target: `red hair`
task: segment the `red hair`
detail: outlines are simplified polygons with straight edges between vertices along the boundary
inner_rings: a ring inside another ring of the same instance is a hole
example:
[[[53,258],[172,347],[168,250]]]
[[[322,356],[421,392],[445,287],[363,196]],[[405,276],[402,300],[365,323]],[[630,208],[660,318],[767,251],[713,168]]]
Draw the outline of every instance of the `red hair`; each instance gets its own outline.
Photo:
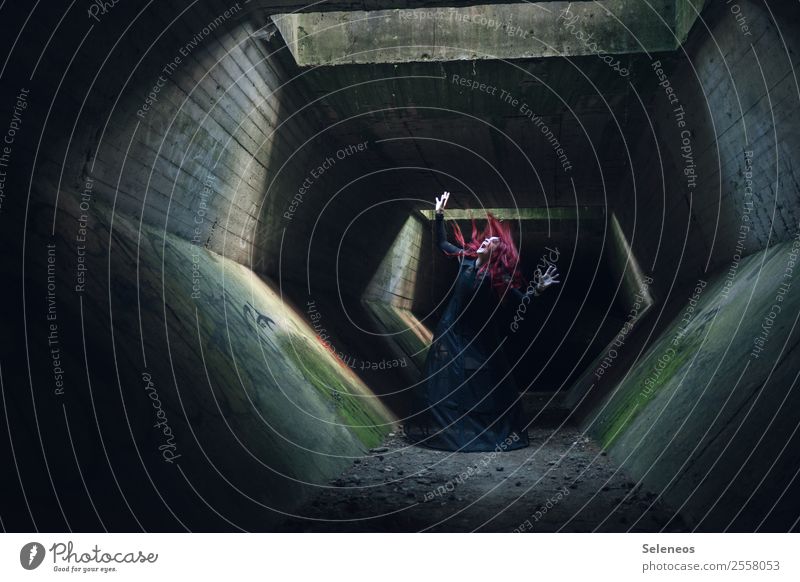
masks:
[[[456,241],[464,250],[457,253],[445,253],[451,255],[463,255],[472,258],[478,257],[477,250],[484,239],[494,236],[500,239],[496,248],[492,251],[488,261],[484,262],[478,270],[478,275],[488,272],[492,286],[501,297],[507,287],[520,288],[525,285],[525,281],[517,267],[519,263],[519,254],[513,238],[510,225],[500,221],[491,213],[487,211],[487,224],[479,234],[474,217],[472,220],[472,232],[470,242],[466,242],[457,222],[453,220],[453,228]]]

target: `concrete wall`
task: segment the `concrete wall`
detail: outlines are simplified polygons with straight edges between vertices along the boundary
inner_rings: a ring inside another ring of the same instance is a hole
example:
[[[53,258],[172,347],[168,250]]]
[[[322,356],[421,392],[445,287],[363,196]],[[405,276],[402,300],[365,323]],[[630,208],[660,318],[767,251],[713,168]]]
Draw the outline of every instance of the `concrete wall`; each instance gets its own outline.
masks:
[[[208,1],[177,18],[173,7],[158,3],[141,19],[137,7],[121,2],[96,22],[79,10],[58,26],[59,13],[44,13],[35,27],[12,23],[22,32],[20,46],[44,47],[55,29],[47,51],[21,50],[10,59],[3,82],[3,112],[24,101],[5,178],[0,241],[10,252],[2,273],[15,283],[14,299],[3,303],[2,402],[11,426],[0,450],[2,465],[18,469],[4,494],[2,517],[6,529],[86,530],[266,530],[390,431],[393,416],[325,341],[316,311],[255,274],[277,268],[279,232],[267,228],[263,200],[290,200],[317,154],[311,138],[321,129],[315,114],[298,110],[308,100],[291,78],[291,59],[268,55],[271,46],[249,36],[260,26],[255,16]],[[142,109],[157,86],[149,111]]]
[[[439,76],[439,64],[398,67],[400,73],[443,78],[395,80],[366,91],[360,83],[395,75],[393,65],[318,73],[311,83],[294,68],[278,37],[255,39],[250,36],[268,21],[263,13],[218,1],[201,3],[172,22],[187,3],[153,4],[144,17],[132,3],[119,3],[97,18],[43,9],[23,27],[25,13],[0,40],[9,51],[22,29],[18,46],[3,72],[3,110],[21,116],[3,182],[0,241],[9,252],[2,264],[9,300],[2,303],[2,397],[11,425],[11,445],[0,447],[2,465],[18,469],[4,495],[4,527],[47,529],[263,529],[379,438],[393,419],[364,386],[403,396],[398,374],[355,370],[341,354],[376,363],[390,354],[352,326],[369,322],[359,299],[414,207],[430,203],[443,187],[435,170],[452,170],[494,206],[510,206],[494,175],[455,147],[391,137],[430,136],[472,146],[505,172],[521,206],[557,205],[610,202],[644,272],[655,279],[650,289],[657,303],[593,397],[586,422],[620,462],[683,504],[701,527],[756,527],[721,511],[743,498],[712,506],[732,478],[766,516],[769,502],[786,503],[776,470],[796,464],[789,447],[774,469],[758,464],[760,445],[774,451],[793,440],[790,315],[781,317],[769,339],[768,353],[752,361],[741,381],[735,364],[715,372],[727,340],[737,365],[744,363],[773,300],[796,228],[797,82],[786,54],[797,54],[797,31],[775,28],[793,21],[749,0],[736,3],[748,29],[726,3],[716,3],[704,14],[713,36],[697,21],[685,48],[690,57],[655,55],[686,113],[681,129],[655,71],[633,58],[643,111],[625,81],[593,56],[576,59],[612,98],[611,111],[563,60],[533,61],[513,76],[489,63],[458,63]],[[467,91],[447,78],[454,73],[509,89],[543,114],[569,149],[576,171],[566,177],[526,115],[482,91]],[[633,414],[626,416],[676,329],[695,283],[709,280],[677,356]],[[442,105],[498,121],[540,161],[546,188],[521,169],[509,146],[475,123],[442,116]],[[180,450],[177,464],[163,460],[163,427],[152,427],[152,411],[163,410]],[[570,116],[542,79],[563,90],[588,128],[560,122]],[[606,196],[629,164],[619,141],[638,131],[632,168],[619,189]],[[587,296],[578,278],[564,306],[570,310]],[[656,422],[662,435],[687,435],[688,442],[665,442],[648,430]],[[429,266],[420,270],[419,286],[433,288]],[[149,110],[138,116],[154,86],[160,89]],[[796,285],[783,313],[797,313]],[[738,451],[715,470],[715,455]],[[576,274],[589,276],[594,265],[576,264]],[[764,361],[778,361],[768,384]],[[393,170],[406,164],[419,172],[400,175]],[[322,344],[317,326],[329,332],[331,344]],[[682,128],[690,131],[687,151],[682,151]],[[318,100],[328,89],[352,89]],[[759,437],[726,449],[727,441]],[[151,381],[163,406],[155,410]],[[659,416],[667,401],[681,405]],[[459,205],[478,206],[465,193]],[[708,333],[714,349],[699,348]],[[652,349],[638,362],[640,346]],[[624,114],[621,131],[613,114]]]
[[[798,48],[796,20],[771,14],[763,3],[743,1],[734,10],[722,2],[707,10],[691,34],[684,55],[660,58],[667,83],[652,96],[653,122],[634,147],[640,154],[614,209],[641,265],[655,279],[649,288],[657,301],[635,333],[626,339],[620,356],[593,390],[603,396],[583,419],[583,427],[602,442],[614,459],[684,513],[698,530],[785,531],[792,526],[781,516],[796,515],[798,494],[794,473],[797,463],[797,422],[796,359],[792,355],[798,341],[796,322],[800,299],[796,267],[798,247],[798,201],[796,158],[798,147],[798,88],[792,71]],[[669,103],[666,85],[680,101]],[[677,114],[681,105],[686,117]]]
[[[661,64],[665,81],[678,101],[671,103],[665,87],[658,87],[651,99],[652,123],[644,125],[639,140],[629,145],[637,156],[615,202],[615,212],[643,268],[648,272],[657,271],[671,275],[656,277],[652,290],[659,300],[665,298],[673,284],[671,273],[678,273],[677,284],[691,284],[706,273],[777,242],[789,240],[797,230],[800,195],[796,186],[798,171],[793,156],[800,146],[798,86],[790,60],[800,50],[793,18],[777,16],[780,30],[767,8],[759,2],[745,1],[735,4],[747,28],[725,3],[712,3],[695,26],[684,51],[654,59]],[[684,107],[683,127],[679,123],[676,107]],[[658,75],[653,66],[648,74]]]
[[[250,37],[257,26],[239,5],[214,2],[198,7],[178,18],[171,8],[154,6],[142,18],[130,7],[118,6],[95,25],[85,45],[79,48],[80,37],[63,25],[51,42],[62,50],[47,52],[32,82],[31,105],[41,120],[50,108],[46,126],[26,132],[30,154],[39,145],[36,168],[37,186],[52,202],[59,188],[67,197],[83,190],[88,179],[94,181],[92,198],[114,206],[115,210],[187,239],[197,238],[209,249],[243,263],[250,263],[265,195],[274,196],[298,181],[292,165],[278,171],[292,153],[297,160],[312,155],[308,148],[293,154],[317,128],[312,113],[294,114],[304,98],[283,65],[292,63],[286,52],[268,57],[271,46]],[[11,61],[11,68],[32,70],[37,54]],[[56,91],[47,84],[57,82],[51,71],[65,71],[66,82]],[[73,24],[85,29],[92,19]]]
[[[789,531],[799,508],[800,487],[795,478],[800,440],[797,429],[800,394],[797,387],[798,314],[800,310],[800,289],[796,281],[800,238],[751,255],[741,262],[736,280],[730,284],[724,271],[695,286],[684,308],[638,358],[607,398],[595,408],[582,427],[599,440],[614,460],[680,512],[698,531]]]
[[[8,411],[20,475],[39,527],[96,531],[105,527],[128,530],[267,530],[354,459],[380,443],[392,426],[393,416],[349,367],[330,351],[317,305],[294,305],[280,290],[238,263],[178,237],[118,215],[112,225],[105,211],[92,223],[82,292],[72,292],[76,273],[70,231],[50,236],[46,229],[30,225],[27,238],[26,291],[29,306],[25,321],[12,329],[27,331],[28,342],[18,361],[4,361],[5,404]],[[21,527],[27,518],[19,490],[9,490],[9,497],[20,500],[14,511],[3,513],[8,527]],[[35,203],[30,218],[45,225],[49,207]],[[61,206],[65,216],[75,217],[81,209],[68,203]],[[39,435],[42,449],[29,450]]]

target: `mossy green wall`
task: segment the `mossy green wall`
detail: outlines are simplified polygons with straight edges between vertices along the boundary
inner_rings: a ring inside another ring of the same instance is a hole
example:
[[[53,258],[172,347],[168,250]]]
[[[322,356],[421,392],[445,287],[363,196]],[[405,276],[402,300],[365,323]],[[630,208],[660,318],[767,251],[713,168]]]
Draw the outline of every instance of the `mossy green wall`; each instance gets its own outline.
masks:
[[[737,478],[736,488],[742,499],[718,506],[739,508],[758,478],[775,469],[771,463],[792,462],[785,457],[761,456],[755,450],[761,438],[788,439],[797,424],[797,397],[790,384],[798,366],[792,352],[800,340],[797,321],[800,310],[800,272],[797,268],[800,240],[792,240],[765,249],[711,275],[703,288],[703,279],[682,299],[686,306],[585,421],[584,429],[599,440],[616,462],[679,505],[685,503],[688,514],[701,519],[700,508],[707,508],[724,493],[734,494],[729,484]],[[764,338],[763,351],[759,351],[759,338]]]
[[[86,284],[81,293],[74,292],[77,259],[73,228],[79,212],[76,197],[63,192],[56,235],[50,238],[47,207],[32,206],[31,216],[38,226],[28,231],[30,289],[47,273],[47,244],[54,245],[54,284],[66,393],[53,396],[49,353],[43,309],[34,309],[28,322],[32,330],[30,353],[39,416],[50,432],[62,431],[65,415],[75,438],[47,444],[52,469],[63,487],[77,486],[84,477],[95,488],[105,470],[105,448],[127,498],[150,530],[181,529],[170,510],[191,528],[194,518],[206,515],[202,527],[229,529],[231,523],[248,530],[266,530],[373,446],[393,428],[396,419],[358,377],[331,354],[317,336],[304,309],[291,306],[278,288],[242,265],[174,235],[117,215],[98,201],[93,207],[85,263]],[[160,449],[166,438],[155,426],[155,396],[168,423],[178,458],[166,463]],[[153,523],[154,502],[147,498],[156,492],[170,508],[160,512],[166,523]],[[82,459],[83,476],[76,475],[71,445]],[[206,503],[224,518],[216,525]],[[23,380],[6,375],[6,382],[15,385]]]

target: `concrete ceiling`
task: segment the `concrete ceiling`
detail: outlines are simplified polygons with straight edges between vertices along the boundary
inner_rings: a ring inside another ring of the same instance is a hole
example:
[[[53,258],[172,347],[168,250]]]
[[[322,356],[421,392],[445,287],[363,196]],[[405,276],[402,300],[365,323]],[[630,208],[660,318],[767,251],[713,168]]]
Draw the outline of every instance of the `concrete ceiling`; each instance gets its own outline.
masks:
[[[625,62],[632,72],[629,78],[621,77],[597,57],[551,58],[509,62],[493,61],[350,65],[310,68],[298,72],[297,82],[305,85],[311,104],[323,118],[322,141],[343,144],[370,142],[368,150],[358,158],[360,165],[376,172],[384,194],[426,200],[445,188],[454,193],[452,207],[494,206],[498,207],[588,204],[602,204],[628,164],[627,131],[640,131],[644,110],[641,103],[656,85],[643,55],[626,55]]]
[[[297,65],[295,80],[309,97],[309,105],[322,117],[321,143],[342,144],[370,143],[368,150],[358,158],[361,167],[370,169],[369,190],[381,189],[381,195],[408,199],[413,207],[426,208],[432,195],[446,189],[454,193],[452,206],[538,207],[579,204],[604,205],[630,164],[630,135],[640,132],[656,79],[648,67],[655,50],[663,57],[682,42],[704,0],[661,0],[649,3],[624,0],[607,0],[592,2],[503,3],[489,6],[471,2],[406,2],[402,4],[375,2],[363,7],[335,3],[337,10],[271,15],[281,33],[272,35],[270,51],[291,51]],[[423,14],[469,15],[473,22],[456,21],[445,27],[438,18],[411,19],[412,8]],[[489,18],[514,28],[489,27]],[[558,15],[568,8],[572,25]],[[484,26],[474,24],[482,16]]]

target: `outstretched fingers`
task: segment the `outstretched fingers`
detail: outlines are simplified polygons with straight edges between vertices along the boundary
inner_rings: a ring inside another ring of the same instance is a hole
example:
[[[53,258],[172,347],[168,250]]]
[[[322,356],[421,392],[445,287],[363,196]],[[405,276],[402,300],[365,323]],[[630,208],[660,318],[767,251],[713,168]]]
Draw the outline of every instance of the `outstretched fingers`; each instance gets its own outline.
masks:
[[[449,192],[444,191],[441,197],[435,197],[435,209],[438,213],[438,211],[443,211],[445,207],[446,203],[449,198]]]

